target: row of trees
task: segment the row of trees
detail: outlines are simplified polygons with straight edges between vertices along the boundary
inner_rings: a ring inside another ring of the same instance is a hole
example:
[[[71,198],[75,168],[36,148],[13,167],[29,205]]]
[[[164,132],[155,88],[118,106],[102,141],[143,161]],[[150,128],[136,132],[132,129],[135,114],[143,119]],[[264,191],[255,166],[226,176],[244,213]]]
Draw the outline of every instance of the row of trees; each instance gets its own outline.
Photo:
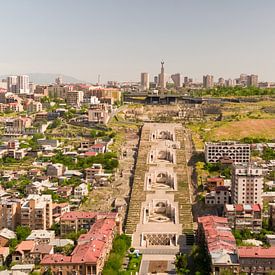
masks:
[[[218,87],[210,89],[200,90],[192,92],[194,96],[203,96],[224,97],[228,97],[235,96],[233,97],[252,96],[259,96],[268,95],[272,96],[275,95],[275,89],[273,88],[266,88],[264,89],[256,87],[241,87],[235,86],[237,87]]]

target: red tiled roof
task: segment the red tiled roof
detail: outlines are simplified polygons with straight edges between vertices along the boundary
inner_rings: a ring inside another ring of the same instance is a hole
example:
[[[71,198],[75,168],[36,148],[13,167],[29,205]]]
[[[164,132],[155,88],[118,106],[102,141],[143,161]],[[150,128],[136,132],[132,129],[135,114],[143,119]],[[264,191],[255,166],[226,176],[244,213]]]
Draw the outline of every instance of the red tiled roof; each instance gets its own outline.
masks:
[[[20,251],[18,252],[25,251],[30,251],[34,248],[35,244],[36,243],[32,240],[26,240],[28,241],[23,241],[16,247],[16,251]]]
[[[92,152],[88,151],[89,152],[85,152],[84,155],[87,156],[95,156],[98,154],[96,152]]]
[[[112,235],[116,226],[115,219],[108,217],[107,213],[107,218],[103,218],[96,221],[92,226],[88,233],[81,235],[78,240],[78,244],[72,252],[71,256],[65,256],[58,254],[49,255],[45,256],[41,262],[42,265],[61,264],[72,264],[93,263],[97,263],[98,259],[105,255],[105,247]]]
[[[216,216],[203,216],[205,217],[200,217],[198,218],[198,222],[202,225],[204,232],[205,238],[209,252],[212,252],[223,249],[230,252],[234,252],[236,248],[236,244],[235,239],[228,225],[228,221],[227,218],[220,217]]]
[[[62,263],[66,264],[71,262],[71,256],[65,256],[61,254],[52,254],[50,255],[46,255],[42,260],[40,263],[45,265],[52,264],[64,264]]]
[[[97,214],[98,213],[93,212],[89,212],[75,211],[70,211],[72,212],[67,212],[62,215],[61,217],[61,221],[64,220],[69,220],[84,219],[88,218],[93,219],[91,218],[96,218]]]
[[[258,204],[253,204],[252,207],[253,211],[257,212],[261,212],[261,206]]]
[[[235,207],[235,211],[240,212],[242,212],[244,209],[242,204],[236,204]]]
[[[238,253],[240,258],[275,258],[275,247],[266,248],[260,247],[242,247],[238,248]]]
[[[207,178],[207,182],[213,182],[222,181],[225,179],[217,177],[213,177],[211,178]]]
[[[105,147],[105,145],[100,143],[96,144],[90,147],[93,148],[101,148]]]

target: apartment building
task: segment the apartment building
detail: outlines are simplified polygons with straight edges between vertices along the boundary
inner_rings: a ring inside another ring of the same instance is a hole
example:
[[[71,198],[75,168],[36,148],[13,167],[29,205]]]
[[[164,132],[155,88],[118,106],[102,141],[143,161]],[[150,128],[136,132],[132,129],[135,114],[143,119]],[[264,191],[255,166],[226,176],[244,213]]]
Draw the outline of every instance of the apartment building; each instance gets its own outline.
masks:
[[[203,76],[203,87],[207,89],[215,87],[214,86],[214,79],[213,75],[207,75]]]
[[[76,199],[80,199],[80,200],[87,196],[88,196],[89,193],[87,184],[83,183],[79,185],[80,186],[75,187],[74,192],[74,198]]]
[[[31,127],[32,122],[31,118],[27,117],[20,117],[16,118],[10,118],[5,120],[5,134],[10,135],[19,135],[24,134],[24,133],[26,129],[27,128]]]
[[[237,248],[235,240],[228,223],[227,219],[222,217],[212,216],[204,216],[198,218],[198,234],[197,238],[199,245],[203,246],[207,252],[210,258],[211,274],[216,275],[220,275],[222,271],[230,271],[234,274],[238,274],[239,269],[238,260],[238,256],[236,252]]]
[[[101,164],[92,164],[94,165],[90,168],[85,169],[86,181],[92,183],[95,178],[95,177],[96,174],[100,174],[104,173],[104,170]]]
[[[92,123],[103,124],[107,124],[110,118],[108,107],[108,105],[106,104],[97,104],[95,105],[91,105],[88,111],[88,121]]]
[[[85,91],[84,90],[85,94],[84,96],[89,98],[92,96],[96,96],[100,101],[105,98],[112,98],[110,99],[114,102],[117,101],[121,101],[121,96],[122,94],[120,89],[114,88],[100,88],[96,87],[96,88],[91,86],[89,89],[90,90]]]
[[[84,98],[84,92],[82,91],[68,91],[66,95],[66,100],[67,104],[75,107],[80,107],[83,102]]]
[[[234,165],[232,173],[232,200],[233,204],[258,204],[262,205],[262,196],[264,177],[263,173],[263,169],[252,164],[245,164],[241,165]]]
[[[226,204],[224,208],[224,215],[228,220],[229,225],[232,229],[236,229],[240,230],[244,229],[248,229],[254,232],[259,232],[262,228],[262,209],[260,204]]]
[[[212,192],[206,194],[205,199],[205,204],[210,205],[222,205],[226,204],[230,202],[230,198],[231,196],[229,188],[225,186],[217,186],[214,191],[210,191]]]
[[[51,85],[49,86],[48,87],[48,96],[52,98],[66,98],[67,92],[73,90],[73,86],[65,85]]]
[[[250,160],[250,145],[248,144],[240,144],[235,142],[229,141],[224,142],[214,143],[210,142],[206,142],[205,145],[204,152],[205,150],[205,156],[206,162],[211,163],[215,163],[219,162],[223,160],[230,160],[235,164],[239,164],[248,163]]]
[[[239,247],[238,250],[239,259],[240,267],[240,272],[246,274],[272,274],[275,270],[275,248],[273,247],[268,248],[260,247]]]
[[[42,273],[50,269],[54,274],[59,274],[61,270],[63,275],[75,274],[90,275],[92,274],[97,275],[102,274],[103,267],[106,260],[112,247],[112,242],[116,232],[117,227],[116,222],[114,218],[103,218],[96,221],[91,227],[88,233],[81,235],[78,240],[78,244],[73,251],[70,256],[65,256],[61,254],[46,255],[41,262],[42,269]]]
[[[27,199],[22,203],[21,208],[21,225],[30,227],[30,229],[34,230],[41,229],[45,229],[43,230],[49,229],[52,225],[52,199],[51,195],[42,195],[32,194],[27,197]]]
[[[94,212],[74,211],[70,211],[72,212],[67,212],[62,215],[60,219],[60,226],[61,236],[65,236],[68,233],[73,232],[77,232],[82,229],[86,229],[89,230],[96,220],[106,218],[117,218],[117,213],[100,213]]]
[[[82,229],[90,229],[91,225],[94,224],[97,215],[93,212],[87,212],[73,211],[71,212],[67,212],[62,215],[60,219],[60,226],[61,236],[65,236],[68,233],[73,232],[77,232]]]
[[[21,224],[21,200],[13,199],[4,199],[0,201],[0,228],[7,228],[11,230],[15,231],[16,227]]]
[[[43,109],[42,103],[37,101],[31,100],[30,100],[25,104],[25,108],[28,113],[32,113],[41,112]]]
[[[51,177],[57,177],[62,176],[65,170],[65,168],[63,164],[55,163],[57,164],[49,164],[47,167],[47,175]]]

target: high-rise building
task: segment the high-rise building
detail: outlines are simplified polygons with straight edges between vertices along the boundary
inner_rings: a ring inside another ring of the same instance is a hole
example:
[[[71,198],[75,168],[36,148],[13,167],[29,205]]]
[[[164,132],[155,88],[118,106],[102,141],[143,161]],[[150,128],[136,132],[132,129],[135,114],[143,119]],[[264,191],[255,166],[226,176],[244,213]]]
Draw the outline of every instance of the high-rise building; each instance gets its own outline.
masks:
[[[232,87],[233,86],[233,82],[232,79],[229,79],[225,81],[225,86],[228,87]]]
[[[149,73],[144,72],[142,73],[141,74],[141,90],[144,91],[149,90],[149,83],[150,85],[149,80]]]
[[[262,205],[262,199],[263,183],[264,177],[262,168],[255,166],[251,164],[235,165],[234,164],[232,174],[232,200],[233,204],[258,204]]]
[[[218,80],[218,85],[222,87],[225,86],[225,82],[224,78],[220,77]]]
[[[29,85],[29,76],[25,75],[20,75],[18,76],[17,77],[17,93],[24,94],[28,94],[30,92]]]
[[[252,75],[247,76],[247,86],[249,87],[253,87],[251,86],[256,87],[258,86],[258,75],[256,75],[252,74]]]
[[[182,87],[183,82],[182,79],[183,78],[181,74],[180,73],[176,73],[176,74],[171,75],[171,77],[176,87],[177,88],[178,88]]]
[[[49,229],[52,225],[53,220],[52,217],[52,199],[51,195],[40,195],[32,194],[27,197],[27,198],[25,202],[21,205],[21,225],[29,227],[32,230],[41,229],[46,230],[44,229]]]
[[[162,60],[161,65],[161,73],[159,74],[158,81],[159,81],[158,85],[160,88],[162,92],[166,87],[166,79],[164,69],[164,63]]]
[[[158,82],[158,76],[154,76],[154,82],[157,86]]]
[[[203,87],[207,89],[212,88],[214,85],[214,77],[211,75],[207,75],[203,76]]]
[[[248,77],[247,74],[241,74],[238,82],[240,82],[238,84],[243,86],[247,86]]]
[[[17,85],[17,76],[8,76],[7,79],[7,92],[9,92],[16,93]]]

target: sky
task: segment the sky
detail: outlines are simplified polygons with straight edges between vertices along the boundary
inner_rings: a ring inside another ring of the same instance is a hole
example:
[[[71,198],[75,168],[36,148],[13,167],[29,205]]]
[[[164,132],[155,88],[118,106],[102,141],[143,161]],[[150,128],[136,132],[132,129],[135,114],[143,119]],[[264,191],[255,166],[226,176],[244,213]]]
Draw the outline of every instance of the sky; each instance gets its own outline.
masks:
[[[95,82],[100,73],[102,82],[109,80],[128,81],[139,81],[141,72],[149,72],[151,79],[160,72],[160,61],[164,59],[166,72],[170,74],[179,72],[201,82],[203,74],[212,74],[216,77],[235,78],[241,73],[258,74],[260,79],[266,81],[275,81],[275,0],[119,0],[14,0],[12,1],[1,1],[0,33],[0,75],[6,74],[31,73],[53,73],[69,75],[85,81]]]

